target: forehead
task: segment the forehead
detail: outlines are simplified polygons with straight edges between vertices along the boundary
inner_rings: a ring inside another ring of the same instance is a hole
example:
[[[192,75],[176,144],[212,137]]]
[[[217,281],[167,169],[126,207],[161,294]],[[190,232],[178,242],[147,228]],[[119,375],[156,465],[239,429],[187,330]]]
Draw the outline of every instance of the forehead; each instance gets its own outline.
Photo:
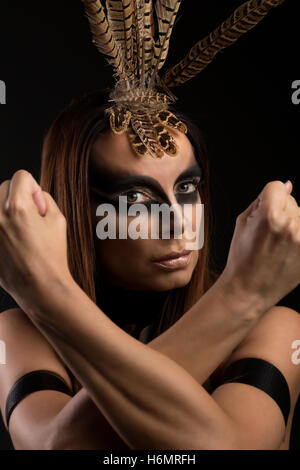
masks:
[[[151,176],[162,182],[165,179],[175,179],[185,169],[189,166],[196,163],[193,148],[187,136],[181,132],[174,130],[168,130],[176,141],[178,148],[178,154],[175,156],[171,156],[165,153],[162,158],[153,158],[148,152],[142,156],[136,155],[130,144],[129,138],[127,133],[116,135],[110,129],[96,139],[91,156],[91,168],[99,172],[103,171],[116,174],[129,171],[134,174],[146,175]]]

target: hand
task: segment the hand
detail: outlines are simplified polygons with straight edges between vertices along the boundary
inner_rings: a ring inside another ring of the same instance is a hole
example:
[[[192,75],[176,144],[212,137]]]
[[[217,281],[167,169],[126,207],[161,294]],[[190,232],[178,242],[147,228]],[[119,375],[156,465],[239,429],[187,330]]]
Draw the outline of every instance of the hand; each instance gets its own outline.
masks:
[[[232,287],[232,291],[242,296],[260,299],[264,310],[268,310],[300,284],[300,209],[294,197],[290,195],[292,188],[292,183],[283,184],[279,181],[272,181],[265,186],[256,200],[242,213],[237,217],[235,229],[228,256],[227,263],[222,275]]]
[[[68,266],[67,257],[67,240],[66,221],[50,194],[42,190],[30,173],[24,170],[19,170],[13,176],[11,180],[4,181],[0,186],[0,285],[14,298],[21,308],[34,296],[35,290],[42,282],[44,286],[52,279],[58,279],[64,277],[68,279],[71,277]]]

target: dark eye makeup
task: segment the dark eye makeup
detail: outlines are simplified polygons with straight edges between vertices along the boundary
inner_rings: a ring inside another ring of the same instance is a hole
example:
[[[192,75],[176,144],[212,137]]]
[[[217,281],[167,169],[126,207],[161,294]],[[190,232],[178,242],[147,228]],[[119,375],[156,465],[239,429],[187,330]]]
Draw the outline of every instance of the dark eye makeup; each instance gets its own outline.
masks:
[[[148,206],[154,203],[166,203],[170,205],[169,199],[158,181],[151,177],[143,175],[135,175],[128,172],[114,173],[105,171],[98,172],[90,172],[89,177],[90,188],[92,192],[98,195],[102,200],[113,204],[118,202],[118,197],[133,194],[142,194],[150,199],[146,201],[135,201],[131,202],[127,200],[128,205],[139,203]],[[197,162],[189,167],[180,174],[174,183],[174,187],[180,188],[176,196],[178,203],[192,203],[197,201],[198,191],[204,180],[202,169]],[[180,190],[185,185],[194,185],[193,191]]]
[[[196,199],[192,196],[198,191],[202,181],[199,177],[195,177],[188,180],[178,183],[178,187],[179,191],[176,194],[177,201],[180,202],[180,200],[187,203],[187,199]],[[144,191],[139,191],[137,187],[132,190],[118,194],[117,197],[122,196],[127,196],[127,205],[131,205],[133,204],[140,203],[146,206],[150,206],[155,203],[159,203],[160,201],[144,193]],[[131,194],[138,194],[142,195],[148,199],[146,200],[140,200],[130,201],[129,199]],[[183,186],[193,187],[189,190],[180,190]],[[115,200],[115,198],[112,199]]]

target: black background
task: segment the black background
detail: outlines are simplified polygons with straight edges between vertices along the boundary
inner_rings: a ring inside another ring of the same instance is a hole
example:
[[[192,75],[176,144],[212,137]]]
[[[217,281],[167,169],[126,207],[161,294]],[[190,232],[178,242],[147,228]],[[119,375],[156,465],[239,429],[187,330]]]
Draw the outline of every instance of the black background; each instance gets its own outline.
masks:
[[[236,218],[257,196],[268,181],[290,179],[294,186],[292,194],[300,203],[299,155],[300,151],[299,129],[300,107],[292,104],[292,81],[300,79],[299,60],[300,38],[296,0],[286,0],[285,4],[273,10],[256,28],[245,35],[233,46],[220,53],[213,63],[197,77],[172,90],[186,109],[196,117],[205,135],[209,151],[212,180],[212,202],[216,219],[214,253],[220,270],[225,265]],[[41,147],[43,135],[60,110],[66,106],[72,98],[84,92],[111,84],[111,68],[92,43],[88,22],[83,13],[83,6],[81,0],[53,0],[49,2],[28,1],[24,2],[2,2],[0,14],[0,80],[5,81],[7,89],[7,104],[0,106],[0,181],[11,178],[15,171],[22,168],[30,171],[37,179],[39,174]],[[183,0],[171,40],[168,58],[163,71],[181,59],[193,44],[210,32],[239,5],[241,1],[208,0],[204,2]],[[299,310],[299,287],[279,303]],[[11,306],[10,298],[0,290],[0,312]],[[1,428],[0,449],[9,449],[11,444],[5,432]]]

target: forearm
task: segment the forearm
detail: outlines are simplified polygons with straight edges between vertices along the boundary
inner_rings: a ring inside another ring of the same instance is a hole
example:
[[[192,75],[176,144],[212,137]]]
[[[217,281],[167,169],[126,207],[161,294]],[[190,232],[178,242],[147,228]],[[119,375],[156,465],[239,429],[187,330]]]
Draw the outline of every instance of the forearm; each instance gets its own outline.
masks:
[[[223,293],[228,288],[220,289],[217,283],[196,303],[194,308],[190,310],[174,325],[161,335],[148,343],[149,347],[153,348],[174,360],[190,373],[202,384],[207,378],[243,339],[259,317],[260,312],[256,303],[250,303],[233,295],[231,299]],[[60,448],[74,448],[93,449],[108,448],[122,448],[127,446],[94,403],[84,387],[80,392],[73,397],[53,422],[53,435]],[[105,430],[99,433],[97,429]]]
[[[92,400],[87,390],[83,387],[75,396],[69,399],[68,403],[64,405],[58,413],[53,416],[48,425],[48,442],[50,442],[50,449],[55,450],[102,450],[127,449],[129,448],[112,427]]]
[[[220,276],[216,283],[173,325],[160,335],[150,341],[147,345],[172,359],[190,373],[202,385],[218,366],[231,355],[232,351],[240,344],[264,313],[264,308],[259,298],[246,298],[238,292],[232,291],[232,285],[227,283]]]
[[[216,434],[221,429],[229,435],[230,421],[217,404],[197,382],[183,369],[169,358],[139,342],[125,333],[109,319],[103,313],[83,292],[76,284],[70,288],[55,289],[55,295],[39,306],[28,310],[28,314],[36,325],[40,329],[86,389],[101,412],[130,448],[161,448],[170,449],[209,448]]]

